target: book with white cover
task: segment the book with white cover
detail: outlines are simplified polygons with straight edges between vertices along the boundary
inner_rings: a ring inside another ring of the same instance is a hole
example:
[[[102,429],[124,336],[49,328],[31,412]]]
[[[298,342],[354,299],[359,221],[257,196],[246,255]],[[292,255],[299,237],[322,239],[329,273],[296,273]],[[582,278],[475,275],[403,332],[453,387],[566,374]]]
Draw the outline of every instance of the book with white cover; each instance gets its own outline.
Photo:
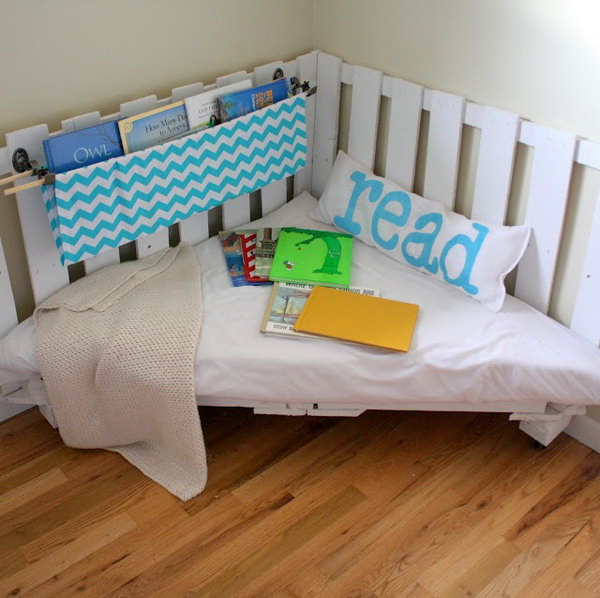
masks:
[[[205,129],[220,123],[220,117],[217,99],[221,95],[251,88],[251,79],[246,79],[226,86],[220,87],[189,97],[184,100],[190,129],[195,132]]]

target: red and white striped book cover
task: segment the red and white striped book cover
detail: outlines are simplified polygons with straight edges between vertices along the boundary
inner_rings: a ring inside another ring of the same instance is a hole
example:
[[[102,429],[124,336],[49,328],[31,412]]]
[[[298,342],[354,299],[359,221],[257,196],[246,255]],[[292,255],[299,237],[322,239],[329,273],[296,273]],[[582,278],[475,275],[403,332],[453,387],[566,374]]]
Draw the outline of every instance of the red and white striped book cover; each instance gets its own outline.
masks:
[[[255,274],[255,261],[256,233],[246,233],[240,235],[242,250],[242,256],[244,267],[244,274],[246,279],[250,282],[270,282],[268,278],[257,276]]]

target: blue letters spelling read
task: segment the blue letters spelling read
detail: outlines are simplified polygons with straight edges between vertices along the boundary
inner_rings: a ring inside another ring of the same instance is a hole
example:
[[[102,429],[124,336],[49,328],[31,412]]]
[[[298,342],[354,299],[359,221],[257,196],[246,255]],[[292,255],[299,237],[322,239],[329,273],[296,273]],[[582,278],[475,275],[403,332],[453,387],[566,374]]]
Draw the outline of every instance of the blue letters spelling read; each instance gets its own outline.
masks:
[[[461,288],[471,295],[476,295],[479,289],[469,281],[477,256],[490,229],[476,222],[470,222],[477,236],[471,240],[466,234],[457,234],[448,240],[438,256],[432,256],[433,248],[437,237],[443,225],[444,217],[441,213],[432,212],[419,216],[414,223],[415,231],[421,231],[430,225],[434,228],[428,232],[410,232],[404,238],[401,244],[401,251],[405,260],[414,267],[424,269],[434,275],[441,271],[445,282]],[[394,250],[400,241],[399,233],[395,233],[384,239],[379,230],[380,221],[385,221],[393,224],[400,228],[406,226],[412,210],[411,198],[407,193],[399,190],[389,192],[382,197],[384,184],[380,181],[374,179],[368,180],[365,174],[357,170],[352,173],[350,178],[355,183],[344,216],[334,216],[333,221],[337,227],[355,236],[360,236],[362,225],[353,219],[357,204],[362,193],[368,191],[368,201],[376,205],[371,221],[371,235],[376,244],[386,250]],[[466,259],[460,274],[453,278],[449,276],[446,262],[448,255],[452,248],[459,245],[464,248]],[[421,251],[417,257],[408,253],[408,245],[421,246]],[[400,214],[389,211],[388,206],[396,204],[402,209]]]

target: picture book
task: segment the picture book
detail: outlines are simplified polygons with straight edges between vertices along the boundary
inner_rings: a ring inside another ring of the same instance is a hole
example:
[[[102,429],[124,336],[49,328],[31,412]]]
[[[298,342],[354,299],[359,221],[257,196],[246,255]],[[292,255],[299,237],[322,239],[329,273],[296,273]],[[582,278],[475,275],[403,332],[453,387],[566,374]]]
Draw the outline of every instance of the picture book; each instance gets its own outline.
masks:
[[[236,287],[241,286],[261,284],[256,282],[251,282],[246,279],[244,271],[244,265],[241,239],[241,235],[249,231],[238,231],[230,230],[228,231],[222,231],[218,234],[225,259],[227,268],[231,279],[232,285]]]
[[[291,96],[291,88],[288,78],[280,78],[268,83],[254,88],[221,95],[218,100],[221,120],[221,122],[226,122],[247,114],[285,99]]]
[[[123,155],[123,149],[121,143],[117,121],[111,121],[75,131],[54,136],[43,141],[43,147],[49,171],[56,174],[65,172]]]
[[[221,122],[218,101],[218,97],[225,94],[247,89],[251,87],[251,83],[250,79],[245,79],[241,81],[192,96],[184,100],[189,125],[191,132],[196,132],[216,125]]]
[[[349,286],[351,270],[353,236],[345,233],[295,228],[282,228],[279,235],[270,275],[271,280],[330,286]]]
[[[257,232],[244,232],[240,237],[244,270],[244,275],[247,281],[256,283],[267,284],[272,284],[268,276],[261,276],[256,273],[256,258],[255,253],[257,236]]]
[[[280,230],[279,228],[262,228],[257,231],[256,235],[255,258],[255,272],[257,276],[264,278],[269,279],[276,247]]]
[[[383,298],[347,293],[340,293],[325,287],[316,287],[311,293],[303,309],[294,326],[295,331],[306,333],[403,352],[409,350],[419,310],[418,305]]]
[[[276,282],[273,287],[261,325],[261,332],[267,335],[291,337],[305,337],[314,338],[316,336],[295,331],[293,327],[314,287],[311,285],[307,285],[294,283]],[[337,290],[372,296],[378,296],[378,290],[360,287],[338,288]]]
[[[177,138],[189,131],[189,127],[185,105],[183,100],[123,119],[118,122],[123,148],[126,154],[145,149]]]

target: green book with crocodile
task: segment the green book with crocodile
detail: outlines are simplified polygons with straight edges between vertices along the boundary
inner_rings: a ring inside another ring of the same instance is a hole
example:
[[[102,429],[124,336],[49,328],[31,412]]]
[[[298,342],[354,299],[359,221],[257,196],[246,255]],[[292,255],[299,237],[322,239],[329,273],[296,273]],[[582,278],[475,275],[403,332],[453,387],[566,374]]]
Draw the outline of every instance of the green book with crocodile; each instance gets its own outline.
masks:
[[[286,227],[281,229],[270,274],[270,279],[276,281],[326,286],[349,287],[351,275],[353,236],[345,233]]]

